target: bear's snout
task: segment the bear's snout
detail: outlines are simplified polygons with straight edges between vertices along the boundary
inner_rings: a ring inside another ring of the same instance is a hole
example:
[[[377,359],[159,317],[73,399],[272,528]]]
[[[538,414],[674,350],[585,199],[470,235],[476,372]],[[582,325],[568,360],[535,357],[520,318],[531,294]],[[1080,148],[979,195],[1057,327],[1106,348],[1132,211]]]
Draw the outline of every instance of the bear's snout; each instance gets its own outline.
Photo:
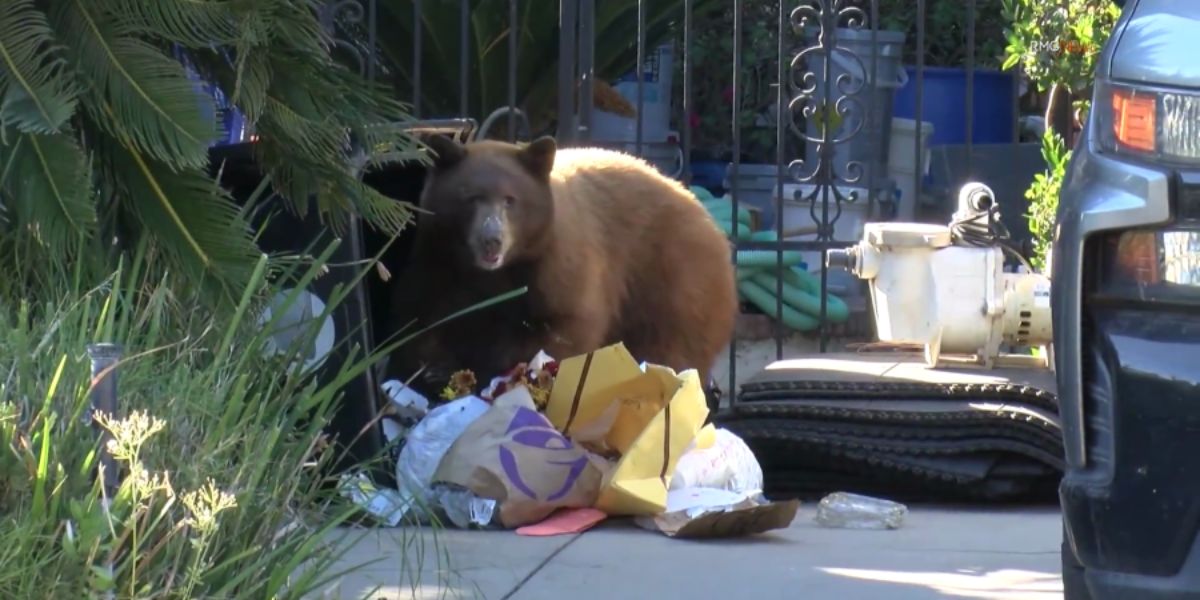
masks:
[[[482,215],[471,241],[471,245],[474,252],[476,261],[479,267],[489,271],[498,269],[504,265],[505,255],[509,248],[506,223],[503,213],[499,210],[488,210]]]

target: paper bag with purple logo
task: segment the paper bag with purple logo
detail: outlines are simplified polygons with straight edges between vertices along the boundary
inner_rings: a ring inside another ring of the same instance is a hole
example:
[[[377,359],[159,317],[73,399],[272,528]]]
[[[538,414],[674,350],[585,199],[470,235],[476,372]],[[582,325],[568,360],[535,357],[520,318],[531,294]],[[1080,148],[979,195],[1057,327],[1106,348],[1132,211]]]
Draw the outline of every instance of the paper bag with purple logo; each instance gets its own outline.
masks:
[[[467,428],[446,453],[435,474],[434,481],[461,485],[478,496],[497,500],[500,524],[507,529],[541,521],[557,509],[564,507],[579,508],[590,507],[596,502],[606,469],[606,461],[577,446],[565,437],[537,410],[527,388],[517,387],[496,399],[492,407]]]

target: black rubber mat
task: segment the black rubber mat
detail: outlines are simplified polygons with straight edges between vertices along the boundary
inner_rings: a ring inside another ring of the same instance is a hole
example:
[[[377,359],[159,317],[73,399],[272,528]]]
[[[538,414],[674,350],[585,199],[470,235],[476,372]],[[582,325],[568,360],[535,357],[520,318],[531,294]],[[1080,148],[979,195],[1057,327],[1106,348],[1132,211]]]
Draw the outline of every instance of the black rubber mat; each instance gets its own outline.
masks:
[[[1016,384],[952,383],[945,384],[887,381],[875,382],[837,381],[752,381],[743,385],[738,396],[738,403],[816,397],[837,398],[841,397],[859,400],[879,399],[892,400],[942,398],[969,399],[979,401],[1013,401],[1053,411],[1057,411],[1057,400],[1053,393],[1029,386]]]
[[[1052,499],[1063,467],[1063,449],[1055,395],[1025,385],[838,381],[774,381],[744,384],[735,406],[720,413],[714,420],[746,441],[763,466],[767,494],[805,496],[844,490],[915,501],[1009,500]]]
[[[801,422],[782,423],[757,421],[738,421],[733,424],[727,423],[722,425],[733,428],[739,436],[808,445],[823,445],[848,451],[876,452],[899,455],[924,456],[963,456],[986,452],[1012,453],[1044,464],[1051,468],[1059,470],[1063,468],[1061,444],[1057,446],[1060,452],[1049,452],[1041,446],[1008,436],[1001,427],[989,433],[960,437],[929,437],[921,439],[910,439],[835,432],[828,430],[810,430]]]
[[[897,440],[917,443],[923,440],[965,440],[986,438],[1019,436],[1034,446],[1056,448],[1061,447],[1061,434],[1057,429],[1044,427],[1037,424],[1019,421],[998,424],[986,422],[965,423],[957,422],[891,424],[874,421],[839,421],[798,418],[782,418],[758,415],[732,415],[723,412],[720,416],[722,424],[736,423],[737,428],[765,426],[832,436],[853,436],[873,440]]]
[[[952,501],[975,500],[993,501],[1038,499],[1043,501],[1052,499],[1059,476],[1057,471],[1031,461],[1025,462],[1014,475],[1008,458],[997,454],[984,454],[943,461],[878,453],[846,452],[813,445],[800,446],[749,440],[750,447],[758,455],[792,452],[792,461],[764,461],[765,492],[770,495],[822,495],[835,491],[870,492],[901,501]]]

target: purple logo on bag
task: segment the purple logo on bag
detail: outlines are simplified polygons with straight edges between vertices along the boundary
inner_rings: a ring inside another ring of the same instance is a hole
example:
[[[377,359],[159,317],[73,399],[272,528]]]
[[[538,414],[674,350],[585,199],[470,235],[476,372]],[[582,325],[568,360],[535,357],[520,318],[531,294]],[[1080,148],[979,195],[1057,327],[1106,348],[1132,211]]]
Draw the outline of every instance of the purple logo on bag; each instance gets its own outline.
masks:
[[[556,501],[566,496],[587,466],[588,460],[586,454],[580,454],[571,441],[558,432],[544,416],[528,408],[518,408],[506,431],[511,443],[520,445],[524,460],[519,465],[515,452],[504,444],[499,446],[499,456],[501,465],[513,486],[533,500],[542,500],[538,493],[527,484],[521,473],[522,467],[528,472],[538,472],[539,478],[553,481],[557,477],[546,477],[549,470],[566,471],[562,485],[543,499],[547,501]]]

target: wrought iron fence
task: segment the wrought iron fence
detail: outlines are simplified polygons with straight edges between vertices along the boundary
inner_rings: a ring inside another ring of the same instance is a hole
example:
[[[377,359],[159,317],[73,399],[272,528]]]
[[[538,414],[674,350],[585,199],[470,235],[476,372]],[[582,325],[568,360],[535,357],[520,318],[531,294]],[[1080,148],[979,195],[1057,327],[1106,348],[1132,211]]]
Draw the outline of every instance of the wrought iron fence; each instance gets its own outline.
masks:
[[[742,0],[504,0],[340,0],[328,2],[323,17],[340,50],[348,53],[368,78],[388,81],[426,124],[470,122],[473,137],[490,137],[500,125],[503,137],[513,141],[552,131],[563,145],[613,143],[640,155],[664,140],[679,147],[678,165],[669,170],[687,184],[698,182],[694,117],[710,107],[697,107],[697,98],[714,90],[697,88],[697,36],[731,36],[727,62],[719,61],[730,75],[728,188],[736,250],[775,253],[775,273],[772,291],[759,282],[760,309],[773,315],[776,359],[784,359],[785,314],[796,309],[785,302],[785,271],[795,268],[789,253],[817,253],[857,242],[855,228],[837,229],[852,207],[871,219],[912,218],[914,207],[927,190],[925,156],[931,145],[920,123],[942,117],[929,111],[928,74],[944,75],[945,66],[926,67],[927,48],[941,44],[963,55],[962,127],[956,148],[966,162],[943,187],[952,188],[977,175],[976,141],[1018,147],[1017,81],[984,90],[994,113],[984,114],[989,136],[979,134],[976,27],[980,8],[995,12],[998,2],[988,0]],[[768,201],[757,203],[773,224],[774,239],[741,239],[738,211],[750,204],[742,175],[752,167],[744,162],[746,73],[753,73],[758,102],[772,105],[773,153],[769,170],[754,164],[755,173],[774,180]],[[680,102],[671,104],[664,123],[645,119],[648,105],[662,101],[651,96],[646,64],[661,70],[663,45],[682,51]],[[602,123],[613,115],[595,103],[601,88],[611,90],[610,80],[630,70],[636,74],[625,84],[635,115],[631,139],[604,134]],[[830,320],[830,272],[821,258],[814,270],[815,332],[821,353],[828,351],[833,331]],[[757,37],[767,27],[775,29],[773,55],[748,66],[744,38],[749,24]],[[909,148],[889,146],[894,108],[902,105],[919,127]],[[963,12],[958,28],[929,44],[928,8]],[[785,230],[785,208],[808,209],[807,236]],[[889,177],[888,163],[910,151],[917,167],[899,178]],[[737,376],[736,350],[730,347],[728,389],[732,390]],[[713,30],[715,15],[729,16],[729,32]],[[938,86],[934,111],[949,106]],[[708,48],[702,75],[708,75],[714,60]],[[762,307],[763,297],[771,297],[774,306]],[[965,53],[954,47],[958,34]],[[857,316],[869,323],[869,311]]]

